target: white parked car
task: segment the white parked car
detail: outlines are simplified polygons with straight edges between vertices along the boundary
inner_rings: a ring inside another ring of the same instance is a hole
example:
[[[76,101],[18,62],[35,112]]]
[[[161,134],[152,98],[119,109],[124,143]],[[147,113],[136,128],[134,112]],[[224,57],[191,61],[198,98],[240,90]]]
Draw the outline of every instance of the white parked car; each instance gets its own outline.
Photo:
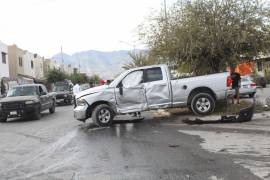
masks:
[[[249,76],[245,76],[241,77],[241,83],[240,92],[239,90],[240,95],[249,95],[249,97],[254,97],[254,96],[256,93],[256,83],[254,82],[253,81],[251,77]]]

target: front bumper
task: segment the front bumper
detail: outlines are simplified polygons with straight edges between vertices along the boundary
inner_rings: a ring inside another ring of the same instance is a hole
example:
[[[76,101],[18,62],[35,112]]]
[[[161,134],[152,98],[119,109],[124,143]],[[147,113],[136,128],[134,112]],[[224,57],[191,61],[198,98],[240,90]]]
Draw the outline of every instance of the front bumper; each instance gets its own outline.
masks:
[[[84,105],[86,106],[77,106],[74,110],[74,118],[78,120],[83,121],[87,119],[88,117],[87,118],[87,113],[88,105]]]
[[[62,103],[70,103],[73,99],[73,97],[71,96],[66,96],[68,97],[63,97],[59,98],[61,97],[56,97],[56,103],[59,103],[57,104]]]
[[[6,109],[2,107],[0,111],[1,111],[1,115],[4,116],[9,117],[7,118],[23,117],[27,116],[36,112],[40,109],[39,108],[38,104],[33,104],[29,105],[25,105],[25,107],[17,109]]]

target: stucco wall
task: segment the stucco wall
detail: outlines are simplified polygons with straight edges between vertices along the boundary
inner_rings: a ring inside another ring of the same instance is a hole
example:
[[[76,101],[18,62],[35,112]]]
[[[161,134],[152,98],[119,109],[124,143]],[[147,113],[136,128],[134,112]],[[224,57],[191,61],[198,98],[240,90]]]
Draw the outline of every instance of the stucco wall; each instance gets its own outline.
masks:
[[[9,66],[8,53],[8,49],[7,45],[6,45],[0,41],[0,78],[3,77],[9,77]],[[6,63],[2,63],[2,52],[6,53]]]

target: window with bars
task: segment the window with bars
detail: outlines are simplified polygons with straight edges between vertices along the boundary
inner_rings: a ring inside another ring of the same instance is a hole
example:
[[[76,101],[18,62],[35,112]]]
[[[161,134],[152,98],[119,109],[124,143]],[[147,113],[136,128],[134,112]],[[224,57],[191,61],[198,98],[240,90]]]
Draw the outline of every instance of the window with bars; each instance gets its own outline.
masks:
[[[22,67],[23,65],[23,61],[22,57],[17,58],[19,59],[19,66]]]
[[[6,64],[6,53],[4,52],[1,53],[2,57],[2,63],[5,64]]]

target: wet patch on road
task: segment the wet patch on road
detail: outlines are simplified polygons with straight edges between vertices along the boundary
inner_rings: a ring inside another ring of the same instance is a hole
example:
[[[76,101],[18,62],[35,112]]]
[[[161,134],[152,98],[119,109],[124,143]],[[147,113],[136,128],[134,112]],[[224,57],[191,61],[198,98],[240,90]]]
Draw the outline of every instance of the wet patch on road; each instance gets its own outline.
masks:
[[[179,130],[180,133],[199,136],[205,140],[200,145],[206,150],[216,153],[228,154],[233,155],[234,162],[241,165],[246,168],[250,169],[254,174],[261,178],[269,180],[270,177],[268,177],[270,170],[270,150],[269,152],[270,144],[270,135],[258,134],[251,133],[247,134],[236,132],[238,133],[221,132],[203,131],[183,130]]]

